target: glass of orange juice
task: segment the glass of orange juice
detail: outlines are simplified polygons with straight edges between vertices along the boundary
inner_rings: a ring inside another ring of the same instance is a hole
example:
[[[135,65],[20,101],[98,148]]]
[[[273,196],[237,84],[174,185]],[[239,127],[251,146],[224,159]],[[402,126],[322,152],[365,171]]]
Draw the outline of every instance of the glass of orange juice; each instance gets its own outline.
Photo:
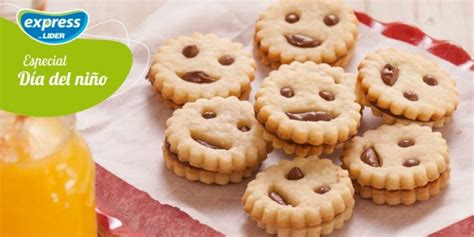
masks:
[[[97,236],[97,226],[95,208],[95,192],[94,185],[95,167],[89,151],[84,141],[74,128],[74,117],[37,118],[18,116],[0,110],[0,236],[5,237],[44,237],[82,237]]]

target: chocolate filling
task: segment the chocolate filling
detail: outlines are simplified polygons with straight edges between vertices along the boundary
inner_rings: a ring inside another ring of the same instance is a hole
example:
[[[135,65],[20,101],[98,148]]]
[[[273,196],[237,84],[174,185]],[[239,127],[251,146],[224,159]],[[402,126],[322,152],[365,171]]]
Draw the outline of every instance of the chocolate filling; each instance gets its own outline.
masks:
[[[213,144],[210,142],[205,141],[200,139],[193,138],[193,140],[194,140],[198,143],[206,147],[213,149],[222,149],[227,150],[227,149],[218,145],[214,144]]]
[[[271,134],[281,140],[285,142],[286,143],[303,147],[309,146],[310,147],[328,146],[332,146],[331,145],[325,144],[317,145],[313,145],[309,143],[302,143],[304,144],[297,143],[291,139],[284,139],[279,137],[274,133],[270,131],[267,130],[267,132]],[[351,139],[355,136],[355,134],[351,136],[350,136],[347,141]],[[343,142],[339,143],[334,144],[334,146],[339,145],[337,144],[342,144]]]
[[[330,187],[329,187],[325,185],[324,185],[322,186],[321,186],[315,189],[315,192],[319,194],[323,194],[329,192],[331,190]]]
[[[198,55],[199,51],[199,50],[196,45],[188,45],[182,49],[182,54],[187,58],[192,58]]]
[[[303,112],[297,113],[287,112],[285,113],[290,119],[295,120],[312,122],[325,121],[330,121],[330,120],[335,118],[331,113],[323,111],[312,111],[308,112]]]
[[[417,159],[411,158],[413,159],[408,159],[403,162],[403,166],[407,167],[411,167],[416,166],[420,164],[420,161]]]
[[[318,46],[321,45],[322,42],[311,37],[303,35],[297,34],[292,34],[290,35],[285,35],[285,37],[288,43],[296,47],[305,48],[313,48]]]
[[[294,13],[289,13],[291,14],[287,14],[285,18],[285,21],[292,24],[293,23],[297,22],[298,20],[299,22],[299,17],[298,15]]]
[[[289,172],[287,176],[287,179],[290,180],[298,180],[304,177],[304,173],[302,171],[299,167],[293,167]]]
[[[218,60],[218,62],[222,65],[228,66],[229,65],[233,64],[235,60],[235,58],[229,55],[225,55],[221,57]]]
[[[289,205],[282,196],[275,192],[271,192],[269,195],[270,198],[274,201],[281,205]]]
[[[285,97],[290,98],[294,96],[294,92],[292,88],[290,87],[284,87],[280,89],[280,94]]]
[[[426,185],[420,186],[415,187],[415,189],[404,189],[394,190],[390,190],[383,188],[377,188],[370,186],[366,185],[362,185],[355,179],[351,179],[353,183],[354,183],[360,186],[360,187],[364,187],[369,188],[375,190],[385,191],[390,192],[409,191],[415,191],[418,189],[426,188],[427,187],[440,180],[448,178],[446,176],[446,175],[450,176],[449,175],[450,170],[448,168],[445,172],[441,173],[439,177],[436,179],[427,183]]]
[[[328,14],[330,15],[325,16],[323,20],[326,25],[328,26],[332,26],[336,25],[339,21],[339,17],[338,16],[333,14]]]
[[[376,108],[382,112],[398,119],[408,120],[418,122],[434,122],[437,120],[433,120],[431,119],[427,121],[418,120],[414,119],[406,118],[405,116],[401,115],[396,115],[392,113],[389,109],[384,109],[379,107],[375,104],[372,102],[367,100],[371,106],[372,106]]]
[[[398,142],[398,146],[405,148],[408,147],[413,146],[415,144],[413,140],[409,139],[403,139]]]
[[[165,147],[169,157],[178,162],[183,166],[189,167],[194,169],[203,170],[200,168],[194,167],[192,166],[187,162],[179,160],[178,155],[178,154],[171,151],[170,148],[171,147],[168,141],[166,139],[165,141]]]
[[[373,167],[381,167],[382,165],[378,155],[376,151],[373,147],[369,147],[363,151],[360,157],[363,162]]]
[[[192,72],[187,72],[182,75],[180,75],[180,78],[186,81],[194,83],[202,84],[215,82],[218,79],[215,79],[203,71],[190,71]]]

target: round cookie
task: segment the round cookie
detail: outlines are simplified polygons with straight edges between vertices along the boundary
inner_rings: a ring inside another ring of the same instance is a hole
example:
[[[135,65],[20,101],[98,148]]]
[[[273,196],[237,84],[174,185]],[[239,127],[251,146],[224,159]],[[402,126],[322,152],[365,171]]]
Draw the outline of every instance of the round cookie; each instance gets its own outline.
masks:
[[[312,155],[318,156],[322,154],[331,154],[337,149],[342,148],[344,143],[338,143],[334,145],[325,145],[315,146],[306,144],[299,144],[289,141],[281,139],[266,130],[264,133],[264,139],[272,143],[273,147],[279,149],[283,150],[287,154],[295,154],[301,157]]]
[[[359,100],[363,105],[371,107],[374,115],[383,117],[385,123],[391,124],[396,123],[408,124],[413,122],[429,126],[442,127],[451,117],[459,102],[459,92],[454,81],[447,72],[443,70],[435,63],[421,56],[398,50],[392,49],[380,49],[368,55],[359,65],[359,72],[356,86]]]
[[[250,83],[254,78],[256,65],[251,53],[245,50],[242,44],[233,42],[227,39],[219,38],[213,34],[204,35],[199,33],[194,33],[190,36],[181,36],[176,39],[170,40],[160,47],[154,58],[148,77],[153,86],[165,101],[173,107],[178,107],[188,102],[194,101],[200,98],[211,98],[216,96],[223,97],[235,96],[241,98],[246,98],[251,89]]]
[[[325,232],[331,232],[334,228],[324,227],[339,222],[336,226],[340,227],[342,222],[350,217],[350,211],[354,204],[353,187],[347,172],[327,159],[320,159],[316,157],[302,158],[298,157],[291,161],[283,160],[277,165],[272,166],[257,174],[256,179],[249,183],[245,193],[241,200],[245,210],[253,220],[257,221],[260,227],[265,228],[269,233],[282,232],[308,233],[317,229],[325,229]]]
[[[371,199],[374,203],[379,204],[398,205],[402,204],[405,205],[409,205],[413,204],[417,201],[424,201],[440,193],[441,190],[445,188],[448,184],[449,179],[450,175],[450,170],[440,175],[440,177],[434,181],[430,182],[424,186],[415,188],[414,190],[394,190],[390,191],[385,189],[378,189],[372,188],[368,186],[362,186],[356,182],[353,183],[355,188],[356,192],[360,193],[362,198]]]
[[[179,160],[177,154],[170,151],[170,147],[169,143],[165,141],[165,144],[162,149],[164,155],[163,157],[166,163],[167,168],[171,170],[178,176],[183,177],[191,181],[198,181],[207,184],[216,184],[223,185],[229,183],[237,183],[241,182],[243,178],[247,178],[251,176],[258,169],[259,165],[245,170],[241,172],[233,172],[229,174],[225,174],[221,173],[213,172],[191,166],[188,162],[184,162]]]
[[[260,89],[257,91],[255,107],[257,118],[273,136],[266,135],[265,138],[273,143],[275,147],[284,146],[288,147],[285,151],[297,150],[304,154],[305,146],[325,146],[325,150],[332,151],[333,147],[355,135],[361,119],[361,107],[356,101],[354,90],[354,77],[350,74],[344,72],[342,68],[332,67],[326,64],[316,64],[312,62],[299,63],[294,62],[289,65],[282,65],[279,70],[271,72],[269,77],[265,78]],[[279,145],[282,140],[286,144]],[[321,150],[315,147],[314,151]],[[308,154],[317,154],[309,151]]]
[[[235,97],[221,98],[223,97],[217,97],[210,99],[200,99],[195,102],[188,103],[181,109],[176,110],[167,122],[167,128],[165,131],[166,140],[170,143],[169,150],[177,155],[179,160],[187,162],[190,166],[212,172],[217,172],[223,174],[231,174],[235,172],[243,172],[249,168],[255,167],[267,158],[267,153],[271,151],[271,148],[263,138],[263,128],[255,118],[252,104],[246,101],[240,101]]]
[[[449,157],[447,144],[439,132],[432,132],[429,127],[423,127],[416,124],[406,125],[383,125],[376,129],[365,132],[362,137],[355,137],[344,149],[341,159],[344,168],[348,170],[351,177],[360,186],[359,190],[373,190],[378,189],[385,194],[396,195],[400,196],[406,194],[393,192],[391,191],[413,191],[420,192],[424,190],[424,197],[429,197],[430,183],[437,182],[450,177],[445,173],[449,172]],[[423,200],[416,198],[410,198],[410,201],[405,201],[404,204],[410,204],[417,200]],[[370,197],[371,195],[364,194],[363,197]],[[388,204],[395,204],[394,201]]]
[[[339,1],[329,0],[295,1],[287,0],[283,0],[270,6],[266,11],[262,13],[257,21],[254,39],[258,53],[264,64],[274,67],[280,64],[288,64],[294,61],[312,61],[318,63],[327,63],[336,66],[344,66],[350,60],[358,35],[358,21],[351,7]]]

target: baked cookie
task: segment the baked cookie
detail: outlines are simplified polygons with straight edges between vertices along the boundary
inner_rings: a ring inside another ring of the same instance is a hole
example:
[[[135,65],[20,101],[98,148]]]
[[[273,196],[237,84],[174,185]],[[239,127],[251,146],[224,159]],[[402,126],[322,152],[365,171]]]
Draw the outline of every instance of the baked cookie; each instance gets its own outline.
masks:
[[[354,88],[355,78],[350,74],[344,72],[342,68],[332,67],[326,64],[316,64],[312,62],[294,62],[289,65],[283,65],[279,70],[271,72],[269,77],[265,78],[256,95],[255,109],[257,118],[265,126],[266,130],[264,137],[267,141],[272,142],[274,147],[281,148],[288,154],[295,153],[299,156],[312,155],[318,155],[322,152],[329,153],[356,134],[360,123],[361,116],[360,112],[361,106],[357,103]]]
[[[227,174],[209,171],[191,166],[188,162],[180,161],[177,154],[170,151],[170,145],[166,140],[164,144],[162,149],[167,168],[173,171],[177,175],[191,181],[198,181],[207,184],[214,184],[212,183],[223,185],[229,183],[237,183],[241,182],[243,178],[251,177],[254,172],[258,169],[259,165],[252,167],[248,168],[241,172],[234,172]]]
[[[397,123],[408,124],[413,122],[422,125],[441,127],[450,120],[459,102],[460,96],[455,82],[446,71],[442,70],[437,64],[421,56],[398,50],[392,49],[380,49],[368,55],[359,65],[359,72],[356,86],[359,101],[364,105],[370,107],[374,115],[382,117],[385,123],[390,124]]]
[[[436,194],[446,186],[449,178],[449,157],[447,144],[439,132],[432,132],[430,128],[416,124],[406,125],[396,124],[398,125],[384,125],[376,129],[365,132],[362,137],[355,137],[344,149],[341,159],[343,166],[349,173],[362,197],[371,199],[378,204],[386,203],[392,205],[404,204],[409,205],[417,201],[427,200],[431,196]]]
[[[272,5],[264,12],[260,16],[256,23],[256,29],[254,37],[255,47],[257,57],[261,59],[262,63],[276,68],[281,64],[288,64],[294,61],[312,61],[316,63],[326,63],[336,66],[345,66],[351,58],[358,35],[358,21],[351,7],[339,1],[329,0],[295,1],[293,0],[283,0]]]
[[[354,190],[347,172],[327,159],[320,159],[316,157],[303,158],[299,157],[291,161],[283,160],[277,165],[272,166],[257,174],[256,179],[249,183],[245,193],[241,200],[245,210],[258,225],[269,233],[281,236],[317,236],[331,233],[334,229],[342,227],[343,222],[350,218],[354,204]]]
[[[235,97],[224,98],[220,97],[215,97],[211,99],[201,99],[187,104],[173,113],[172,117],[168,119],[165,134],[167,143],[164,148],[164,157],[168,164],[168,168],[172,169],[179,175],[191,180],[198,180],[205,183],[216,183],[221,184],[229,182],[238,182],[244,177],[250,176],[252,172],[261,162],[267,158],[267,153],[271,152],[271,147],[263,138],[263,128],[255,118],[252,104],[246,101],[240,101]]]
[[[244,50],[243,45],[211,34],[204,35],[199,33],[194,33],[190,36],[181,36],[176,39],[167,41],[163,46],[159,48],[149,73],[148,78],[156,90],[161,96],[168,106],[177,108],[188,102],[194,101],[200,98],[211,98],[217,96],[224,97],[235,96],[246,100],[251,89],[250,83],[254,78],[256,65],[250,52]]]

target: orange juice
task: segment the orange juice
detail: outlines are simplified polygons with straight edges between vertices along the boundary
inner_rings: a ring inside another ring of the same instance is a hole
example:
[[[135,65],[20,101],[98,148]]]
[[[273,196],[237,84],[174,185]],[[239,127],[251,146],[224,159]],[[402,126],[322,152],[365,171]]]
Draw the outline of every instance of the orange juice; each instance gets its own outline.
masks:
[[[89,151],[84,141],[71,126],[73,119],[69,117],[55,118],[33,118],[17,116],[0,111],[0,237],[26,237],[31,236],[46,237],[65,236],[70,237],[75,236],[80,237],[97,236],[97,228],[95,212],[94,169],[94,164]]]

